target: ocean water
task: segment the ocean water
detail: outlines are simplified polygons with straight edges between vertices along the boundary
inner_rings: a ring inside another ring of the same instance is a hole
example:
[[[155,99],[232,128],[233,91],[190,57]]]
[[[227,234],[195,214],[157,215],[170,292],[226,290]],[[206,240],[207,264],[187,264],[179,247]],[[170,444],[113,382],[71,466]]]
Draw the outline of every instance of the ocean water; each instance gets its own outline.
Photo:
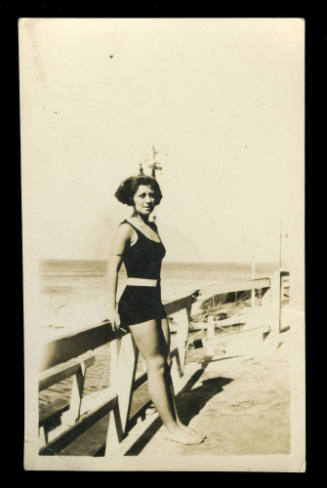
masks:
[[[106,302],[106,277],[107,265],[106,261],[94,260],[43,260],[40,262],[41,302],[42,324],[47,331],[65,330],[87,326],[102,322],[107,317]],[[243,263],[177,263],[163,261],[161,277],[162,281],[162,299],[164,303],[216,283],[222,283],[251,278],[251,264]],[[277,268],[277,264],[271,263],[257,263],[256,268],[256,278],[270,276]],[[119,273],[117,293],[119,297],[125,287],[126,273],[123,265]]]

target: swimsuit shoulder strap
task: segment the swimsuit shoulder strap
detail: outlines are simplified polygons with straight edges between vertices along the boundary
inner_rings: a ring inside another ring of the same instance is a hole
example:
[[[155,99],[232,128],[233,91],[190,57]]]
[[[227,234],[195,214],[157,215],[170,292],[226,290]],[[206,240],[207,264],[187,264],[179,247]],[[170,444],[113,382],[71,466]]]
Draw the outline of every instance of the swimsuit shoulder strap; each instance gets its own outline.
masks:
[[[126,219],[121,223],[126,222],[131,225],[132,228],[137,232],[138,236],[140,236],[146,240],[149,240],[158,244],[162,244],[161,241],[156,241],[152,239],[147,236],[135,226],[128,220]],[[158,233],[159,238],[160,240],[160,237]]]
[[[128,220],[126,219],[121,223],[128,223],[138,234],[142,234],[142,232]]]

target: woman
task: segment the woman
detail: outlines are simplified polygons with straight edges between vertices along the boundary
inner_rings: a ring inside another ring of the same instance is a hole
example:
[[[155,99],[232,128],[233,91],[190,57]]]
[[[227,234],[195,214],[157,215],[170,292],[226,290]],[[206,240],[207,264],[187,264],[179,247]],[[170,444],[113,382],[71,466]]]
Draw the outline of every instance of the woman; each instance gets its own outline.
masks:
[[[115,331],[121,327],[130,330],[133,339],[147,365],[148,387],[150,397],[156,408],[165,427],[165,438],[184,444],[197,444],[202,442],[205,437],[186,426],[179,419],[176,408],[172,383],[170,373],[171,360],[169,356],[170,342],[168,320],[161,300],[160,277],[161,262],[166,252],[158,233],[156,225],[149,220],[150,215],[156,205],[160,203],[162,196],[160,188],[157,182],[154,178],[144,175],[127,178],[119,187],[115,195],[119,201],[133,207],[133,212],[130,218],[119,225],[111,250],[108,267],[109,305],[109,319]],[[116,299],[118,272],[123,261],[127,272],[127,285],[120,299],[117,308]]]

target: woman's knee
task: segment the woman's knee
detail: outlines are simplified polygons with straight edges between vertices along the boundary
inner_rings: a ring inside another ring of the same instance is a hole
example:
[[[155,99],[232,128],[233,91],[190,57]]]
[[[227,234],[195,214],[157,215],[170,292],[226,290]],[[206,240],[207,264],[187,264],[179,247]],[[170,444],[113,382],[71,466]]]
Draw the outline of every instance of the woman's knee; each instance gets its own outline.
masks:
[[[169,370],[169,367],[167,363],[167,359],[162,355],[157,355],[149,357],[146,361],[148,370],[152,372],[163,374]]]

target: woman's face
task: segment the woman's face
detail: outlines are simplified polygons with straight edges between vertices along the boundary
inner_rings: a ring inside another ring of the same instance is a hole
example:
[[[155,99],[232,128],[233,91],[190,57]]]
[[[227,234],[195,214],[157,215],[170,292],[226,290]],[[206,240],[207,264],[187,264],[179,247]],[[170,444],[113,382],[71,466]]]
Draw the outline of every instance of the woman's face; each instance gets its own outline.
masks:
[[[155,205],[155,193],[151,186],[147,185],[140,185],[135,193],[133,198],[134,206],[135,211],[141,214],[145,215],[149,215],[152,211]]]

